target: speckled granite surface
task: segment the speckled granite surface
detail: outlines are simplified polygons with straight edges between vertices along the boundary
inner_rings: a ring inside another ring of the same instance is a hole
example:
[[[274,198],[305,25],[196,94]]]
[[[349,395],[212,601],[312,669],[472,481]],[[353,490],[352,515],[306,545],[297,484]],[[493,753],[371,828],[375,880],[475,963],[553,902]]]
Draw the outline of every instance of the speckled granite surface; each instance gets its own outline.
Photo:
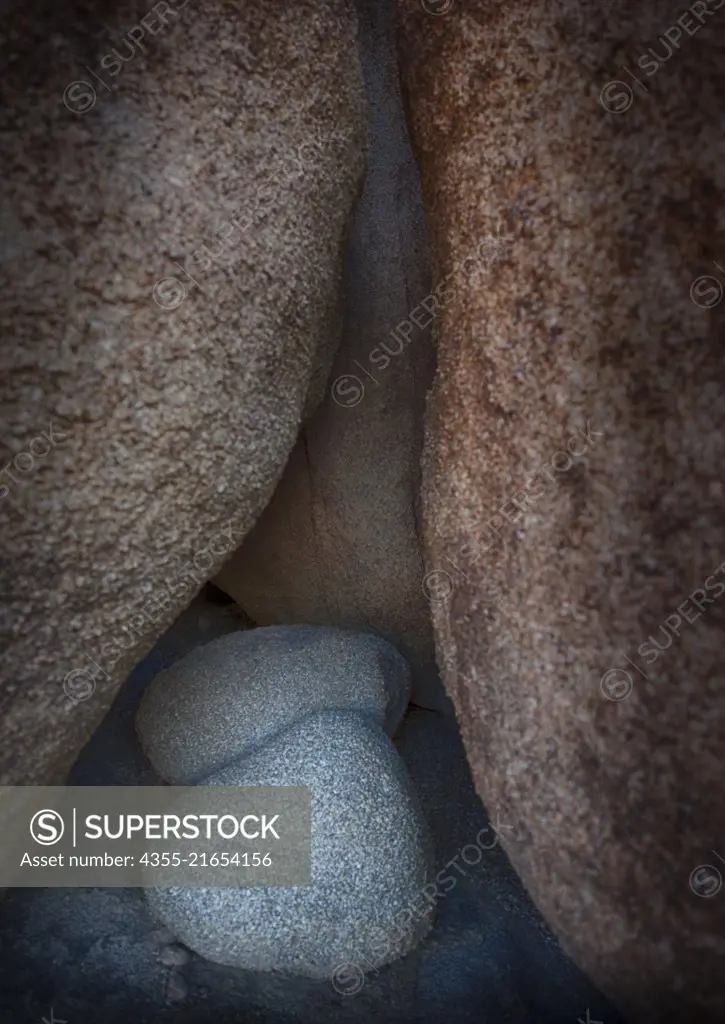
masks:
[[[0,552],[0,780],[7,784],[39,784],[63,778],[131,670],[240,542],[270,497],[303,420],[319,402],[339,338],[345,235],[364,172],[365,121],[354,12],[347,0],[162,2],[146,0],[8,0],[2,4],[1,65],[13,70],[0,79],[0,263],[4,280],[0,389],[0,531],[11,540]],[[63,685],[95,685],[94,700],[75,704],[64,696]]]
[[[413,708],[399,731],[396,743],[420,795],[434,840],[440,892],[433,932],[411,956],[367,976],[361,989],[345,995],[329,982],[283,978],[220,967],[193,956],[183,968],[166,967],[159,959],[161,939],[137,889],[15,890],[0,903],[0,1020],[19,1024],[40,1024],[53,1006],[56,1019],[73,1024],[157,1024],[321,1024],[574,1024],[578,1019],[626,1024],[564,955],[528,901],[475,794],[455,723],[436,713]],[[132,720],[141,694],[155,674],[194,647],[241,625],[229,608],[211,603],[202,596],[185,612],[128,681],[110,713],[77,762],[70,779],[77,784],[158,784],[136,741]],[[508,821],[499,820],[499,834],[507,834]]]
[[[724,512],[722,475],[725,462],[725,120],[725,5],[715,2],[539,0],[434,2],[403,1],[402,74],[443,307],[437,314],[438,372],[428,410],[424,503],[428,571],[437,573],[433,607],[439,663],[457,710],[476,785],[491,812],[513,817],[523,842],[504,842],[521,877],[568,951],[622,1007],[650,1021],[725,1020],[725,895],[692,891],[691,872],[725,852]]]

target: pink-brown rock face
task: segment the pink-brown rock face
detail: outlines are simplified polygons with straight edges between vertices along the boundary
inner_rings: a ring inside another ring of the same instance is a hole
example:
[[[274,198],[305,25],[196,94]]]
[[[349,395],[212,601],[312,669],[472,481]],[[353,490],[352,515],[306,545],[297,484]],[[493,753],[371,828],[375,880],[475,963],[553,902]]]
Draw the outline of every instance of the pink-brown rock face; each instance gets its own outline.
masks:
[[[451,712],[436,669],[430,611],[422,583],[424,575],[418,504],[425,398],[434,370],[430,315],[422,305],[430,291],[424,216],[398,88],[394,7],[376,0],[358,0],[359,44],[367,95],[369,147],[366,179],[347,250],[344,330],[325,399],[301,433],[273,497],[242,545],[215,579],[259,625],[302,623],[375,629],[392,639],[412,663],[414,702]]]
[[[304,419],[320,401],[340,335],[339,297],[346,234],[364,170],[365,124],[354,10],[345,0],[189,4],[187,0],[152,5],[133,0],[102,6],[79,0],[50,5],[33,0],[4,10],[0,56],[12,73],[3,78],[0,264],[4,278],[0,386],[0,530],[2,534],[0,624],[0,784],[59,782],[126,676],[243,538],[269,499]]]
[[[424,480],[427,568],[436,578],[434,621],[439,660],[459,717],[479,792],[492,814],[516,827],[517,841],[505,840],[512,861],[568,952],[635,1020],[725,1020],[725,891],[718,891],[725,858],[725,634],[725,522],[722,481],[725,452],[725,357],[722,298],[725,281],[725,146],[723,140],[725,5],[716,0],[681,9],[664,2],[593,4],[559,0],[419,4],[401,2],[401,67],[431,232],[442,306],[438,318],[438,373],[430,401]]]

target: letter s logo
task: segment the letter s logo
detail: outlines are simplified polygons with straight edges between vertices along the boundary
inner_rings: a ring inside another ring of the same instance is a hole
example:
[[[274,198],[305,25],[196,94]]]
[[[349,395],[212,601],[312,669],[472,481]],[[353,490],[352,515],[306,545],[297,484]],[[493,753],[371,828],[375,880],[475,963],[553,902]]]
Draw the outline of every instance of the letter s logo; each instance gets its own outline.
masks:
[[[30,823],[30,834],[36,842],[46,846],[55,844],[62,838],[64,831],[64,823],[60,814],[56,810],[43,809],[34,815]]]

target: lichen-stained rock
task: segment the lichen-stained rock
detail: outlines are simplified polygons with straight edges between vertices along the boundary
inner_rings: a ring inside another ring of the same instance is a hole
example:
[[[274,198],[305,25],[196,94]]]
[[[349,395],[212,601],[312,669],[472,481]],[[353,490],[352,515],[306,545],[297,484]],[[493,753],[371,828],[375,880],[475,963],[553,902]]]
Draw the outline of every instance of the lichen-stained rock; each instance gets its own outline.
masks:
[[[403,84],[444,307],[438,318],[438,372],[430,401],[424,472],[424,528],[428,571],[446,575],[433,611],[437,648],[457,711],[478,789],[490,812],[515,820],[521,842],[504,844],[541,910],[575,960],[636,1020],[724,1020],[725,893],[719,891],[725,853],[725,689],[723,680],[725,535],[722,470],[725,459],[725,357],[722,296],[725,283],[725,147],[723,137],[725,14],[706,2],[681,11],[664,2],[594,4],[561,0],[427,4],[406,0],[399,5]]]
[[[269,498],[305,416],[319,399],[339,337],[338,299],[344,241],[364,164],[364,115],[354,12],[343,0],[190,4],[184,0],[150,6],[133,1],[100,6],[78,0],[48,6],[33,0],[4,12],[3,57],[2,169],[3,346],[0,355],[0,522],[3,538],[0,644],[4,652],[0,693],[0,783],[57,782],[107,708],[119,683],[245,535]]]
[[[352,228],[345,284],[345,320],[342,340],[324,403],[303,430],[273,497],[251,533],[215,580],[261,625],[302,622],[358,628],[369,627],[386,633],[403,651],[413,667],[413,701],[437,709],[449,707],[436,666],[429,604],[425,592],[418,503],[425,395],[435,371],[431,327],[434,317],[425,305],[430,289],[425,217],[420,200],[418,177],[407,134],[398,86],[394,5],[371,0],[358,0],[360,50],[368,103],[369,162],[364,189]]]

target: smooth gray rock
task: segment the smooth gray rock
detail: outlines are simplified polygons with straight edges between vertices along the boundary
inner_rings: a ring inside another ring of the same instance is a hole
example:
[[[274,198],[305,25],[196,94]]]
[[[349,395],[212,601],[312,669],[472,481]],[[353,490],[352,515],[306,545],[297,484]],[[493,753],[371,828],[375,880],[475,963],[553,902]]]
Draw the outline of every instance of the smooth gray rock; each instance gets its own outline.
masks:
[[[192,784],[243,755],[308,714],[334,708],[361,712],[392,735],[407,705],[410,687],[410,669],[405,659],[391,644],[373,633],[306,626],[280,626],[241,631],[206,644],[158,675],[147,691],[137,714],[136,727],[143,747],[158,774],[173,784]]]
[[[434,908],[421,895],[432,870],[427,828],[405,768],[389,738],[367,717],[355,712],[329,711],[311,715],[277,736],[253,754],[204,779],[204,785],[308,785],[312,791],[312,884],[308,887],[228,889],[147,889],[146,897],[153,913],[185,944],[204,957],[221,964],[260,971],[274,970],[333,980],[372,970],[407,954],[431,928]]]

